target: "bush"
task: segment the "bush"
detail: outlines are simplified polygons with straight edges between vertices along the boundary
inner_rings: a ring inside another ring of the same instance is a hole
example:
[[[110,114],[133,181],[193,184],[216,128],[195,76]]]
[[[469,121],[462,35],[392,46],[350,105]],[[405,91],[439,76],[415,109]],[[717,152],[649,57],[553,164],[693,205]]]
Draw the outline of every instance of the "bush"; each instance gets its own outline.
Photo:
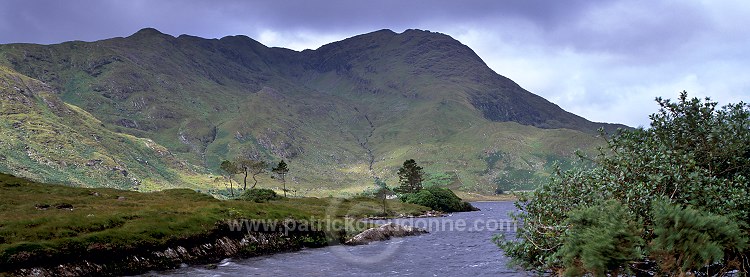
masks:
[[[530,194],[520,197],[516,204],[518,211],[513,218],[522,222],[515,236],[520,239],[497,237],[496,241],[514,263],[528,269],[558,272],[566,268],[566,264],[555,253],[572,243],[568,235],[574,227],[565,225],[576,211],[596,206],[610,199],[623,203],[643,230],[640,236],[646,245],[663,246],[658,248],[642,249],[643,258],[629,266],[639,272],[658,272],[660,268],[653,258],[663,257],[664,247],[685,240],[684,247],[666,248],[672,257],[688,257],[694,257],[685,236],[664,241],[657,234],[678,234],[707,240],[716,241],[715,237],[706,237],[690,231],[700,226],[719,232],[725,219],[709,219],[708,214],[719,215],[731,222],[739,222],[740,235],[743,239],[747,237],[750,218],[750,128],[750,106],[743,103],[727,105],[717,110],[716,103],[709,100],[689,99],[684,91],[677,102],[656,99],[661,108],[658,113],[651,115],[651,127],[623,130],[610,138],[595,158],[583,157],[581,164],[565,172],[558,170],[550,181]],[[713,250],[714,254],[701,256],[700,266],[709,265],[703,261],[714,261],[710,265],[700,269],[703,275],[708,271],[717,274],[731,270],[739,270],[744,273],[750,264],[744,257],[750,255],[747,249],[720,247]],[[686,210],[652,209],[662,200],[677,208]],[[686,224],[693,220],[706,221],[668,227],[664,217],[669,215],[680,220],[670,219],[673,224]],[[687,266],[684,273],[688,275],[698,273],[697,266]],[[589,220],[596,220],[595,214]],[[738,234],[733,231],[725,234]]]
[[[639,249],[643,246],[643,241],[640,236],[640,227],[628,210],[626,206],[615,200],[611,200],[599,205],[575,210],[570,212],[564,225],[569,227],[568,231],[562,236],[563,245],[555,255],[561,259],[566,270],[564,275],[575,276],[581,276],[589,272],[595,276],[606,276],[606,272],[616,272],[627,271],[627,264],[642,257]],[[611,274],[616,277],[620,274]]]
[[[253,201],[258,203],[274,200],[282,198],[276,194],[276,192],[270,189],[258,188],[253,188],[255,189],[246,190],[240,197],[241,200],[249,201]]]
[[[438,210],[437,207],[437,200],[435,196],[429,191],[424,189],[416,193],[409,193],[401,194],[399,197],[403,202],[408,203],[420,205],[427,207],[429,207],[434,210]]]
[[[655,201],[653,210],[654,224],[654,233],[655,237],[652,243],[650,251],[652,258],[658,262],[664,273],[676,272],[683,277],[688,272],[695,272],[715,263],[722,262],[726,253],[737,253],[747,245],[747,239],[741,229],[741,224],[726,216],[714,215],[688,207],[684,208],[671,204],[665,200]]]
[[[448,188],[433,187],[423,189],[416,193],[410,193],[402,194],[398,197],[404,202],[421,205],[432,208],[434,210],[445,212],[461,212],[478,210],[467,202],[463,201]]]

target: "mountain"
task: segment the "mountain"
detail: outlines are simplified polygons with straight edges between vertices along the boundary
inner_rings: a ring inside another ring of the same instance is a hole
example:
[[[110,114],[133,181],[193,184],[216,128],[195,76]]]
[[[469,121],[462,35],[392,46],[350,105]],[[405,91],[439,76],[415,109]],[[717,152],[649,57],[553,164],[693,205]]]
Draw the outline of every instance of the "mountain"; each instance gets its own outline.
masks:
[[[622,125],[594,123],[566,111],[491,70],[471,49],[447,35],[411,29],[399,34],[389,30],[376,31],[300,52],[281,48],[270,48],[246,36],[228,36],[217,40],[184,35],[175,38],[148,27],[128,37],[89,42],[74,41],[53,45],[15,44],[0,45],[0,64],[8,74],[43,87],[44,95],[56,99],[75,114],[55,114],[47,107],[37,105],[38,121],[57,123],[50,130],[61,128],[85,138],[93,132],[103,132],[102,137],[123,137],[130,141],[147,141],[166,155],[157,157],[167,174],[151,172],[129,152],[146,150],[118,143],[96,143],[82,148],[65,144],[60,149],[46,148],[52,156],[70,152],[86,160],[94,147],[122,170],[141,170],[133,182],[155,184],[144,189],[156,189],[161,186],[222,187],[215,179],[220,161],[240,156],[273,160],[286,159],[290,166],[291,185],[301,194],[316,195],[359,192],[372,184],[372,176],[384,177],[392,186],[397,182],[395,171],[405,159],[413,158],[426,168],[429,182],[467,191],[490,193],[497,187],[531,187],[548,176],[553,162],[570,163],[575,150],[589,151],[602,141],[595,136],[599,127],[611,132]],[[29,145],[42,145],[43,139],[31,138],[2,150],[17,156],[0,170],[33,179],[100,187],[111,176],[88,167],[74,170],[59,163],[62,158],[51,158],[49,162],[34,160],[22,150]],[[97,177],[78,180],[69,178],[72,171]],[[12,92],[18,82],[5,82],[2,95]],[[279,183],[264,176],[261,186],[276,187]],[[3,96],[3,121],[13,124],[5,112],[8,100]],[[7,129],[8,136],[24,137],[22,131]],[[38,102],[45,97],[33,94],[29,100]],[[120,183],[120,187],[133,188],[132,184]]]

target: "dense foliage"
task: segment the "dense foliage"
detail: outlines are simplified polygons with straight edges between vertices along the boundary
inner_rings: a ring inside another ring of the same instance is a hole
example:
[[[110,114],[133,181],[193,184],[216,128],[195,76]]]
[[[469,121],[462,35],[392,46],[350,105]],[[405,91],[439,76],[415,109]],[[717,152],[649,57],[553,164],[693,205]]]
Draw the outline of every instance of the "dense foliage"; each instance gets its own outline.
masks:
[[[656,98],[661,110],[650,116],[651,127],[622,131],[612,137],[597,157],[571,170],[558,172],[551,181],[529,195],[522,196],[516,204],[520,212],[513,216],[524,222],[514,237],[498,237],[496,242],[515,263],[529,269],[575,274],[590,273],[597,275],[622,270],[639,274],[677,273],[682,274],[719,274],[728,270],[749,271],[746,245],[750,207],[750,108],[746,103],[731,104],[720,108],[708,99],[690,99],[684,91],[677,102]],[[615,244],[629,246],[612,248]],[[607,252],[607,256],[595,255]],[[637,233],[640,239],[631,236]],[[623,245],[616,240],[625,240]]]
[[[272,200],[280,199],[281,197],[276,194],[276,192],[270,189],[260,188],[252,188],[254,189],[246,190],[240,197],[240,199],[248,201],[252,201],[260,203],[265,202]]]
[[[435,187],[433,186],[421,190],[415,193],[411,193],[401,194],[399,197],[403,202],[420,205],[432,208],[434,210],[445,212],[455,212],[472,211],[477,209],[467,202],[464,201],[453,193],[450,189],[446,188]]]
[[[626,206],[615,200],[610,200],[602,204],[572,211],[565,222],[565,226],[570,226],[569,231],[562,236],[562,245],[556,254],[561,260],[566,269],[565,274],[579,276],[586,272],[590,272],[598,276],[603,276],[609,271],[618,271],[623,270],[627,262],[639,258],[641,254],[638,249],[643,243],[641,238],[639,224],[628,211]]]
[[[736,221],[730,217],[722,215],[716,215],[688,207],[683,208],[676,205],[672,205],[665,201],[656,201],[653,206],[654,230],[655,237],[650,246],[651,256],[665,271],[678,273],[682,276],[689,272],[699,268],[706,264],[713,264],[720,265],[724,261],[725,253],[730,257],[729,261],[734,262],[731,258],[742,256],[740,252],[747,246],[747,232],[741,227],[746,227],[742,221]]]

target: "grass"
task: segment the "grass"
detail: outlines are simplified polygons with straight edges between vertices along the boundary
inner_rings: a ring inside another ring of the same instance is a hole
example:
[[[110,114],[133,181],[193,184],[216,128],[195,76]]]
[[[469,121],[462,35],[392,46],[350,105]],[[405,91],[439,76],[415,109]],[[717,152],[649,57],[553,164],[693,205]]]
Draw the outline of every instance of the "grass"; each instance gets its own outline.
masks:
[[[109,251],[134,251],[138,249],[160,249],[176,241],[203,236],[215,230],[218,224],[233,219],[244,219],[281,220],[285,219],[304,220],[331,218],[361,218],[380,214],[382,207],[379,200],[367,198],[346,199],[334,198],[310,198],[288,199],[259,203],[236,200],[219,200],[207,195],[188,189],[175,189],[145,193],[106,188],[78,188],[60,185],[41,184],[8,175],[0,174],[0,265],[28,262],[45,257],[56,257],[62,255],[78,255],[92,250]],[[388,210],[393,214],[420,214],[429,208],[392,200],[388,202]],[[346,230],[348,236],[360,230]]]

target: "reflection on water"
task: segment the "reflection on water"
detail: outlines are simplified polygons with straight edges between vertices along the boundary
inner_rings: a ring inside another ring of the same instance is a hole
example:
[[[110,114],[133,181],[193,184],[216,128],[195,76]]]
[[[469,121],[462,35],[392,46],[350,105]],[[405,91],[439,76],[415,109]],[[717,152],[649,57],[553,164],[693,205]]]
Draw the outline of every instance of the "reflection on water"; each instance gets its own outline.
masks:
[[[490,239],[499,232],[513,232],[515,225],[508,221],[508,212],[514,209],[512,202],[480,202],[471,203],[482,210],[475,212],[457,213],[440,218],[400,219],[394,221],[400,224],[416,226],[430,230],[430,233],[421,236],[401,238],[359,246],[334,246],[246,259],[225,259],[214,269],[208,269],[204,266],[193,266],[162,272],[153,272],[146,275],[169,276],[280,276],[370,276],[374,275],[421,276],[524,276],[529,274],[506,267],[507,259]]]

